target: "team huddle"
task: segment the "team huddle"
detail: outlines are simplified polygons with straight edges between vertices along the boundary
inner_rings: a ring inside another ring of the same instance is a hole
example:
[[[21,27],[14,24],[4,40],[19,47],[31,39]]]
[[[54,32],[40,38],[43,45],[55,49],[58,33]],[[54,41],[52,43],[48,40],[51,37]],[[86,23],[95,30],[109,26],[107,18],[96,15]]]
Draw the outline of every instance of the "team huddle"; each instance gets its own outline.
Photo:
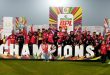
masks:
[[[8,41],[8,45],[13,44],[18,44],[19,46],[19,55],[21,55],[22,49],[24,44],[28,44],[29,49],[30,53],[30,55],[33,55],[32,48],[33,48],[32,46],[33,44],[37,44],[38,45],[38,49],[39,48],[41,44],[41,46],[44,52],[45,57],[47,58],[49,56],[45,55],[48,53],[48,44],[55,45],[56,47],[56,51],[54,52],[54,56],[57,56],[57,53],[58,45],[62,45],[63,46],[68,45],[72,45],[74,47],[75,45],[79,45],[83,44],[85,49],[87,47],[85,46],[92,45],[94,48],[95,56],[97,57],[101,55],[102,62],[105,62],[106,61],[106,57],[107,55],[109,59],[110,57],[110,35],[107,36],[107,38],[103,38],[105,37],[100,33],[96,34],[98,33],[94,32],[93,31],[92,35],[90,31],[72,31],[69,33],[66,31],[68,30],[62,31],[62,29],[63,28],[59,27],[59,31],[57,30],[52,30],[50,27],[48,30],[44,28],[41,29],[43,30],[38,29],[37,31],[29,31],[28,33],[24,30],[19,30],[18,34],[17,32],[16,34],[13,30],[12,33],[12,34],[6,38],[6,41]],[[5,43],[4,41],[3,43]]]

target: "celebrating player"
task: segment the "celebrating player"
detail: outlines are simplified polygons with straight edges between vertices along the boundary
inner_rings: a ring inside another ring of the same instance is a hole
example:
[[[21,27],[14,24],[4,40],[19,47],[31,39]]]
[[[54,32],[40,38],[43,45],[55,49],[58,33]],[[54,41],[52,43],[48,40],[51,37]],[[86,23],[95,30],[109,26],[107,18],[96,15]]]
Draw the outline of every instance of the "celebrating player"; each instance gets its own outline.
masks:
[[[101,62],[104,63],[105,63],[106,59],[107,50],[106,46],[105,41],[102,41],[101,48],[100,47],[101,53]]]
[[[45,59],[45,61],[48,61],[49,59],[48,47],[48,43],[47,45],[46,41],[43,41],[42,45],[41,43],[42,53]]]

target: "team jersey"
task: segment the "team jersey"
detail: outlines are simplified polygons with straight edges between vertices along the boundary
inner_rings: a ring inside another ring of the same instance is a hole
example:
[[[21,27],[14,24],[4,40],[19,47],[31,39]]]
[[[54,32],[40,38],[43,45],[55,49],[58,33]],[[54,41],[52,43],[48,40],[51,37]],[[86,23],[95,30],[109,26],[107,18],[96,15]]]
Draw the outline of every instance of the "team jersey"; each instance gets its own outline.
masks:
[[[77,34],[76,39],[78,42],[81,38],[81,36],[79,35],[78,36]]]
[[[69,33],[65,32],[63,34],[63,41],[65,41],[69,35],[67,34]]]
[[[99,40],[103,40],[105,38],[103,36],[99,36]]]
[[[63,37],[64,33],[62,32],[58,32],[57,34],[58,38],[59,36],[58,43],[62,43],[63,41]]]
[[[106,54],[107,53],[107,49],[105,44],[102,44],[100,50],[101,48],[101,54]]]
[[[37,37],[33,35],[31,38],[30,42],[33,44],[36,44],[37,42]]]
[[[15,44],[16,43],[16,39],[17,39],[16,35],[11,35],[8,37],[8,41],[10,41],[10,44]]]
[[[25,44],[29,44],[30,42],[30,36],[28,34],[25,38]]]
[[[107,37],[106,44],[109,44],[110,42],[110,37]]]
[[[90,40],[91,39],[91,35],[87,35],[87,39]]]
[[[41,46],[43,53],[48,53],[48,44],[41,44]]]
[[[96,38],[96,36],[92,36],[93,40],[97,39]]]
[[[48,42],[50,43],[54,43],[53,38],[54,34],[53,33],[49,33],[48,36]]]
[[[43,34],[43,39],[45,42],[48,38],[48,34],[49,33],[45,32]]]

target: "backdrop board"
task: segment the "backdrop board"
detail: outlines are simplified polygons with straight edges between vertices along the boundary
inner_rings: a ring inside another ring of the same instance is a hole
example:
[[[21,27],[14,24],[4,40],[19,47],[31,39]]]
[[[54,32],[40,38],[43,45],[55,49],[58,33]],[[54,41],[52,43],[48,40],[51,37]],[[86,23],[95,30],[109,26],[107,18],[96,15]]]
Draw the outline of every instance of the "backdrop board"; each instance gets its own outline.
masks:
[[[13,18],[14,17],[3,17],[3,28],[2,37],[7,37],[11,34],[13,29],[14,29]]]
[[[82,26],[82,31],[90,31],[92,35],[93,32],[96,32],[97,34],[101,33],[103,36],[104,28],[103,26],[97,26],[99,25],[95,26]]]
[[[67,32],[74,31],[72,30],[77,31],[81,31],[82,21],[82,8],[80,7],[50,7],[49,10],[49,22],[50,28],[54,29],[58,29],[58,31],[60,26],[63,30],[63,32],[66,28],[67,30]]]

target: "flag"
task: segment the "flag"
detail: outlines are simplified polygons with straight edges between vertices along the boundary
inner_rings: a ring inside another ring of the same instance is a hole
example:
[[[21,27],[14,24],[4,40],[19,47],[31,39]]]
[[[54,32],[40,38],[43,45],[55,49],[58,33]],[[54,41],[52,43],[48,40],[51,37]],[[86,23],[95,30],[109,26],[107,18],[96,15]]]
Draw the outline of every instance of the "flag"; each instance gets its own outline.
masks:
[[[21,23],[24,27],[27,23],[27,21],[25,17],[16,17],[15,20],[16,29],[20,29],[20,25]]]
[[[25,25],[26,25],[27,21],[25,17],[22,17],[22,24]]]
[[[104,20],[104,27],[107,28],[108,26],[108,19],[106,17]]]
[[[19,27],[19,17],[16,17],[15,20],[16,29],[20,28]]]
[[[108,19],[109,18],[105,18],[104,21],[104,36],[109,30]]]

